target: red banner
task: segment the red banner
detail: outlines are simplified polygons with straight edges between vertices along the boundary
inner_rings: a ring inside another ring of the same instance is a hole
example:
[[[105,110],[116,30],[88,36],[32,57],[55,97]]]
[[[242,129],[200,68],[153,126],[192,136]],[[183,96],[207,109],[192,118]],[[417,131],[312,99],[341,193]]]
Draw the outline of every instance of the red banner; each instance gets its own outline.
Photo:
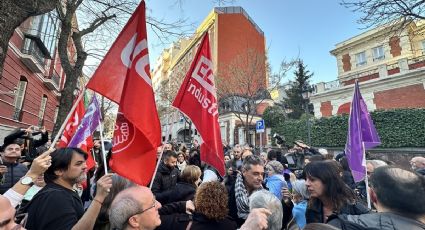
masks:
[[[172,105],[177,108],[190,118],[196,127],[202,138],[201,149],[201,160],[216,168],[216,169],[223,177],[225,173],[224,160],[224,156],[220,131],[218,120],[218,109],[215,85],[213,71],[213,64],[211,58],[208,33],[206,33],[203,38],[197,53]]]
[[[113,145],[113,153],[110,164],[111,168],[119,174],[141,185],[147,185],[152,178],[154,172],[156,160],[156,149],[161,143],[161,135],[160,124],[156,108],[150,75],[149,58],[148,54],[147,41],[145,11],[145,4],[143,0],[129,20],[90,81],[87,87],[118,103],[120,108],[115,128]]]

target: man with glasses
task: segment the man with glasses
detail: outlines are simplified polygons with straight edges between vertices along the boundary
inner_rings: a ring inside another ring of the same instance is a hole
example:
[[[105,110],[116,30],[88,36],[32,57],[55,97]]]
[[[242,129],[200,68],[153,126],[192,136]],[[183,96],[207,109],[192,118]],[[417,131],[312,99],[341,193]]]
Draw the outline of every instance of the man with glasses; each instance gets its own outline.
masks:
[[[161,204],[157,201],[149,188],[140,186],[136,186],[125,189],[116,196],[111,205],[109,215],[110,224],[112,229],[128,230],[135,229],[152,230],[161,224],[161,220],[158,211],[161,207]]]

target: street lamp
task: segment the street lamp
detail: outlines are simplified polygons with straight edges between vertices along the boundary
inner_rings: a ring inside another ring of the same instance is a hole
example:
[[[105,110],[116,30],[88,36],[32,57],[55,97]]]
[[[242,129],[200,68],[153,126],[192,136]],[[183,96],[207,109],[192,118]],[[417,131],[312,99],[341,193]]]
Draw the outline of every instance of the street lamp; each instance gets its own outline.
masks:
[[[304,106],[305,112],[307,116],[306,125],[307,125],[308,139],[308,144],[311,145],[311,130],[310,125],[309,110],[309,106],[308,99],[310,98],[312,89],[307,85],[304,85],[302,89],[302,97],[305,101],[305,105]]]

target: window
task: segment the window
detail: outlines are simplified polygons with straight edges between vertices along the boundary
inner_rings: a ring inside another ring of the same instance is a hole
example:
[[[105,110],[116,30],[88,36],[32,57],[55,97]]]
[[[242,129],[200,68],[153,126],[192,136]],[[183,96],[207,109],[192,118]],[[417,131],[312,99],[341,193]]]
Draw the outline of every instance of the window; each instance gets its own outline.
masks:
[[[39,112],[38,117],[38,126],[43,126],[43,120],[47,102],[47,98],[48,99],[46,95],[43,95],[42,100],[41,98],[41,103]]]
[[[425,53],[425,40],[422,40],[421,43],[422,48],[421,46],[422,49],[422,53]]]
[[[367,63],[366,60],[366,54],[364,50],[363,52],[356,54],[356,58],[357,66],[359,66],[363,65]]]
[[[58,115],[59,110],[59,106],[56,106],[54,116],[53,122],[56,123]]]
[[[381,60],[385,58],[385,56],[383,46],[379,46],[374,48],[373,49],[373,58],[374,62],[376,60]]]
[[[23,103],[26,91],[27,83],[28,83],[26,78],[22,76],[18,84],[17,91],[15,98],[14,105],[14,110],[13,119],[17,120],[21,120],[22,111]]]
[[[51,11],[51,12],[41,15],[34,17],[31,28],[27,32],[27,34],[42,43],[43,47],[41,48],[48,58],[50,58],[53,56],[56,44],[57,39],[57,35],[59,28],[59,23],[58,17],[56,11]]]

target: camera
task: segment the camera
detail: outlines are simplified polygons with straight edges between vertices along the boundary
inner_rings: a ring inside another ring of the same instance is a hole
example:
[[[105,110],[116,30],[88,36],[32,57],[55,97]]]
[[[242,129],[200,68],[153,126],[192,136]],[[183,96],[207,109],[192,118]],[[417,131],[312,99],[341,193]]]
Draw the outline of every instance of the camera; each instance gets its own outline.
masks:
[[[274,138],[276,139],[276,143],[282,146],[283,145],[285,145],[285,140],[286,142],[285,138],[276,133],[273,135],[273,139]]]

